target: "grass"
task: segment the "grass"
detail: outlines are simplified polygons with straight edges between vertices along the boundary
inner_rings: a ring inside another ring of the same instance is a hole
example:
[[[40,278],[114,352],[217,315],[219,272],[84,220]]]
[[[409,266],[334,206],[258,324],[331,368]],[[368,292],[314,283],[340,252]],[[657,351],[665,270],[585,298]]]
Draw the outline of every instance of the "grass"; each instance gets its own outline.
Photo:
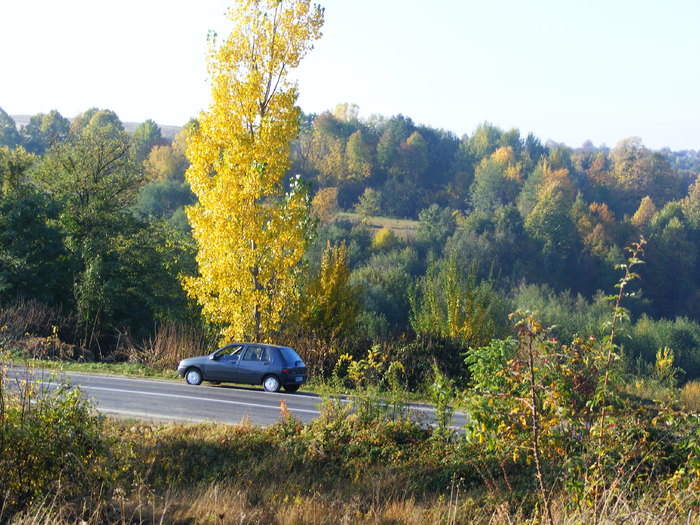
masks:
[[[133,377],[165,379],[177,379],[178,375],[176,370],[160,370],[137,363],[111,363],[89,362],[78,362],[61,360],[41,359],[31,359],[15,357],[10,357],[5,362],[15,365],[28,366],[50,370],[63,371],[70,371],[84,373],[93,373]]]
[[[240,425],[163,423],[107,418],[91,415],[86,401],[66,387],[62,396],[34,391],[28,383],[25,397],[3,390],[0,430],[11,442],[0,439],[0,476],[5,476],[18,495],[25,486],[34,491],[12,506],[10,515],[0,501],[0,522],[25,523],[72,523],[293,524],[367,523],[371,524],[468,523],[518,523],[538,521],[539,509],[531,465],[522,458],[503,457],[490,451],[485,444],[456,435],[438,435],[434,430],[382,408],[358,402],[354,409],[330,399],[323,403],[320,417],[305,425],[294,419],[281,403],[278,423],[262,428],[244,422]],[[575,503],[578,488],[560,484],[551,498],[554,523],[697,523],[698,486],[683,453],[672,462],[664,461],[639,479],[634,470],[614,476],[607,485],[595,485],[595,511],[583,500]],[[62,479],[69,459],[74,469],[72,483]],[[31,476],[42,484],[23,484]]]
[[[341,212],[337,214],[339,218],[358,224],[364,221],[370,229],[378,230],[384,228],[388,228],[394,232],[397,236],[403,239],[414,239],[418,230],[419,222],[414,220],[379,217],[364,217],[360,214],[349,212]]]
[[[407,421],[386,422],[363,420],[361,415],[339,412],[331,406],[318,421],[304,426],[281,414],[279,423],[264,429],[244,424],[233,426],[213,424],[157,424],[105,419],[102,434],[114,444],[115,469],[119,472],[118,486],[100,513],[88,512],[83,523],[90,523],[273,524],[479,524],[532,522],[536,508],[529,483],[514,472],[508,485],[496,480],[486,482],[473,466],[477,449],[462,442],[434,443],[430,432]],[[610,500],[603,515],[585,506],[572,506],[565,489],[555,493],[552,504],[555,523],[622,523],[638,525],[656,523],[698,523],[692,493],[680,490],[677,498],[669,498],[663,488],[652,484],[643,495],[635,495],[612,488],[600,496]],[[54,496],[14,517],[12,523],[76,523],[75,515]]]
[[[695,380],[687,383],[680,389],[680,401],[685,410],[698,414],[700,414],[700,380]]]

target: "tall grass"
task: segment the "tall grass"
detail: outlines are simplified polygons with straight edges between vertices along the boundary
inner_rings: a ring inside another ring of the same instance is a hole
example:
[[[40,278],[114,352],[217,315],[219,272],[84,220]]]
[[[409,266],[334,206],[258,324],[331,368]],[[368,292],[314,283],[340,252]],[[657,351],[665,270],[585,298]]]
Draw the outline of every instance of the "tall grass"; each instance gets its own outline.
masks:
[[[67,331],[70,325],[70,319],[61,310],[33,300],[26,300],[21,298],[9,303],[0,305],[0,326],[3,330],[0,334],[5,342],[16,340],[23,337],[28,333],[38,337],[50,337],[56,329],[63,331]]]
[[[700,380],[694,380],[696,381],[691,381],[685,384],[680,391],[680,401],[682,406],[689,412],[700,414]]]
[[[155,335],[141,346],[131,345],[128,352],[129,361],[144,364],[159,370],[171,370],[176,368],[179,361],[185,358],[209,353],[216,348],[217,340],[214,335],[205,333],[202,329],[196,326],[170,322],[164,322],[158,328]]]

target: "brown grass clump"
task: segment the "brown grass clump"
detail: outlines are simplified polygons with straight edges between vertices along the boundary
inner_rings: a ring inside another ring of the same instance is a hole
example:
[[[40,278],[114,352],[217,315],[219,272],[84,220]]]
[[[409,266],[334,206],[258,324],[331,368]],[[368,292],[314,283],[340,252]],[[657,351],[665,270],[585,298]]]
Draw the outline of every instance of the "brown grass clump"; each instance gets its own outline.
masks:
[[[207,354],[217,347],[216,336],[205,334],[199,327],[175,323],[163,323],[158,329],[154,337],[149,340],[141,347],[132,346],[129,351],[129,361],[144,364],[160,370],[175,369],[180,360],[189,357]]]
[[[687,383],[680,389],[680,401],[685,410],[692,413],[700,413],[700,380],[695,380]]]
[[[0,305],[0,325],[3,329],[2,336],[5,343],[26,337],[26,334],[31,334],[36,336],[49,337],[60,331],[65,330],[71,323],[61,311],[34,300],[19,299],[11,303]]]

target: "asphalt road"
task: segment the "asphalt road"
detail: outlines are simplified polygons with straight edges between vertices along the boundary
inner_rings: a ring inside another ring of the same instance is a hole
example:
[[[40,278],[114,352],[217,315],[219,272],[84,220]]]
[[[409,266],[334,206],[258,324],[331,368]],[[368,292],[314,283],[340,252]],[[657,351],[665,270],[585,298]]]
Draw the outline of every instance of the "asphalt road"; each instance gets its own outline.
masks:
[[[97,409],[103,413],[140,419],[238,424],[247,419],[254,425],[270,425],[280,418],[282,400],[294,417],[303,422],[308,422],[320,415],[319,408],[323,400],[320,396],[302,391],[293,394],[281,391],[276,393],[265,392],[262,388],[224,385],[210,386],[205,383],[199,386],[191,386],[183,382],[130,378],[118,376],[64,372],[52,375],[47,371],[33,372],[32,380],[43,384],[50,388],[60,383],[62,379],[68,379],[72,385],[79,386],[84,395],[92,401]],[[434,409],[428,405],[412,404],[408,408],[412,416],[428,425],[434,421]],[[461,428],[465,422],[464,414],[456,413],[453,422],[454,429]],[[9,372],[9,379],[26,376],[26,370],[14,369]],[[347,404],[351,400],[340,400]]]

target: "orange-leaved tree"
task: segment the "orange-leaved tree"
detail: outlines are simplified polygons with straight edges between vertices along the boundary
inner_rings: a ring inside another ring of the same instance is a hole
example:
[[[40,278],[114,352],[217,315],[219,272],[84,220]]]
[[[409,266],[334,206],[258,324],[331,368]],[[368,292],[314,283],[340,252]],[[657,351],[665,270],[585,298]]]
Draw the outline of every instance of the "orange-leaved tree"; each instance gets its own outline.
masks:
[[[212,84],[212,98],[209,109],[201,114],[188,142],[187,155],[191,164],[186,176],[199,202],[186,210],[198,248],[197,258],[199,275],[186,279],[184,285],[190,295],[198,300],[207,319],[220,326],[223,339],[270,339],[283,322],[283,314],[296,300],[296,280],[299,264],[305,250],[310,228],[308,191],[298,179],[293,179],[286,190],[284,180],[290,166],[290,143],[297,136],[300,111],[295,105],[298,93],[296,84],[287,77],[322,34],[323,9],[307,0],[237,0],[228,15],[233,23],[232,32],[220,46],[213,37],[209,57],[209,72]]]

